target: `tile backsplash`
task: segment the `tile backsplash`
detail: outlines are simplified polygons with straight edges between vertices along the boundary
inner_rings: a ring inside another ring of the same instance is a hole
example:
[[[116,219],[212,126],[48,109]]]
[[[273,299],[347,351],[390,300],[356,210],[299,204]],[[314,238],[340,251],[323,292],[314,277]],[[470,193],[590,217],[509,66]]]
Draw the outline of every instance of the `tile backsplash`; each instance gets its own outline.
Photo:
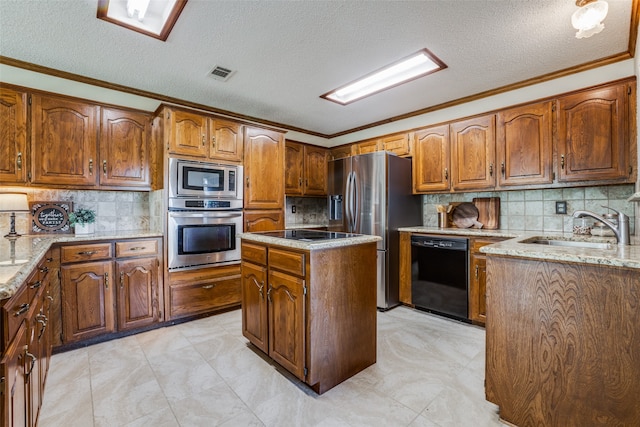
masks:
[[[573,224],[573,219],[571,215],[575,210],[589,210],[602,215],[606,210],[602,206],[608,206],[622,211],[630,217],[631,234],[635,231],[635,203],[626,201],[634,192],[634,185],[625,185],[550,189],[538,190],[531,190],[427,195],[423,195],[423,226],[437,226],[437,214],[436,205],[457,202],[471,202],[473,198],[482,197],[500,197],[500,228],[507,230],[545,232],[572,232]],[[555,201],[567,201],[567,215],[561,215],[555,213]]]
[[[3,191],[15,191],[27,193],[29,202],[44,201],[73,201],[73,209],[82,208],[92,209],[96,211],[96,232],[103,232],[150,229],[150,223],[149,192],[143,192],[85,190],[59,190],[53,189],[13,188],[3,187]],[[31,217],[29,213],[16,213],[16,231],[21,234],[29,234]],[[9,230],[10,224],[10,213],[1,213],[0,218],[0,230]]]
[[[328,224],[328,210],[327,206],[328,202],[326,197],[286,197],[285,216],[285,222],[287,226],[307,224],[317,224],[324,225]],[[296,213],[292,213],[292,207],[296,206]]]

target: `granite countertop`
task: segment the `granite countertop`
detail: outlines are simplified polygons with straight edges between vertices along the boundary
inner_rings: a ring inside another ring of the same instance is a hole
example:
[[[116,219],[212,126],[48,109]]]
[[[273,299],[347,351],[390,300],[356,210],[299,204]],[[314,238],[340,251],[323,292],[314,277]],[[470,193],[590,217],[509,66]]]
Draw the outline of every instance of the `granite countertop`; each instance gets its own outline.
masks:
[[[293,223],[291,224],[287,224],[285,225],[285,229],[319,229],[328,227],[328,225],[326,224],[299,224]]]
[[[54,243],[76,243],[86,241],[155,237],[161,237],[162,233],[145,230],[126,231],[97,233],[86,235],[63,234],[53,235],[24,235],[15,241],[15,264],[12,264],[11,253],[11,243],[8,239],[0,238],[0,300],[11,297]]]
[[[494,230],[471,228],[460,228],[452,227],[446,228],[417,226],[413,227],[402,227],[398,229],[399,231],[406,232],[432,234],[457,235],[485,237],[493,237],[514,238],[522,235],[525,231],[501,230],[500,229]]]
[[[301,240],[295,240],[278,237],[269,236],[259,233],[244,233],[240,234],[240,238],[244,240],[276,245],[298,249],[307,250],[327,249],[380,241],[382,238],[378,236],[366,235],[358,235],[354,237],[340,238],[328,240],[309,241]]]

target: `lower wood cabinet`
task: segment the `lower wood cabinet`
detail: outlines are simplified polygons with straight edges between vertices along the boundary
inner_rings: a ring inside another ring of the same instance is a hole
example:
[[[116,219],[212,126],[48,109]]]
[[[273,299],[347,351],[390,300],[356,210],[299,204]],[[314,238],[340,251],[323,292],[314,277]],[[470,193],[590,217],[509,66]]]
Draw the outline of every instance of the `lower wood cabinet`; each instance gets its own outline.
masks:
[[[241,301],[240,278],[240,264],[225,266],[170,272],[168,286],[165,287],[165,294],[167,321],[197,315],[207,314],[216,311],[239,306]]]
[[[468,310],[469,314],[469,318],[474,324],[484,325],[486,321],[486,255],[479,251],[481,247],[504,240],[505,239],[499,238],[482,237],[484,238],[474,238],[470,239],[469,267],[470,268],[469,289],[469,305]]]

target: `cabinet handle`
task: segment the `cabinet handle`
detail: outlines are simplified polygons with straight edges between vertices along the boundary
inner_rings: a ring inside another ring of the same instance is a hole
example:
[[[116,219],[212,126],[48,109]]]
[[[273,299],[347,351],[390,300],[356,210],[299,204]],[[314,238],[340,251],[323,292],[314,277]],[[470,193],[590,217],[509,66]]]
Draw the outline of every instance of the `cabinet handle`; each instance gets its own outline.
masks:
[[[479,267],[477,264],[475,267],[475,279],[478,280],[479,276]]]
[[[49,272],[49,271],[48,267],[42,267],[44,268],[40,268],[39,270],[41,273],[45,273],[45,274]]]
[[[273,289],[271,285],[269,285],[269,288],[267,292],[267,299],[270,304],[272,302],[270,294],[272,290]]]
[[[444,170],[444,174],[445,180],[448,180],[448,168],[445,168]]]
[[[205,289],[211,289],[216,285],[212,284],[208,284],[210,285],[203,285],[202,288]]]
[[[29,287],[31,289],[35,289],[39,288],[42,284],[43,283],[39,280]]]
[[[489,170],[490,176],[493,176],[493,162],[491,162],[489,166]]]
[[[299,186],[302,186],[302,179],[300,176],[299,181]]]
[[[107,160],[103,160],[103,173],[106,177],[107,173]]]
[[[53,262],[53,258],[51,257],[47,258],[46,257],[46,262],[48,263]]]
[[[108,289],[109,281],[108,271],[107,273],[106,271],[104,276],[105,278],[105,289]]]
[[[264,294],[263,290],[264,286],[264,281],[261,281],[259,288],[259,293],[262,300],[264,300]]]
[[[248,176],[246,179],[246,187],[249,188],[250,184],[250,180]]]
[[[561,169],[565,170],[564,169],[565,165],[565,156],[563,153],[561,156]]]
[[[124,285],[124,272],[120,272],[120,288],[123,289]]]
[[[16,159],[17,168],[18,170],[22,170],[22,152],[19,152],[17,155],[17,161]]]
[[[206,142],[205,140],[205,136],[203,133],[202,138],[202,146],[205,146]]]
[[[212,148],[215,148],[215,142],[216,144],[215,137],[216,136],[212,136],[211,141],[212,139]]]
[[[55,299],[51,296],[49,295],[48,294],[46,298],[50,301],[53,302],[54,300]]]
[[[32,354],[28,351],[26,351],[26,356],[31,358],[31,365],[29,370],[26,374],[27,379],[28,378],[32,372],[34,368],[35,364],[37,360],[36,356]]]
[[[501,162],[501,171],[503,178],[505,175],[505,163],[503,162]]]
[[[144,246],[140,246],[136,247],[133,247],[128,250],[132,251],[138,251],[146,249],[146,247]]]
[[[89,175],[92,175],[93,173],[93,161],[90,157],[89,162]]]
[[[28,303],[24,303],[19,306],[18,310],[14,313],[14,317],[17,317],[25,313],[29,310],[30,305]]]
[[[94,254],[98,252],[96,251],[82,251],[78,252],[78,255],[84,255],[89,256]]]

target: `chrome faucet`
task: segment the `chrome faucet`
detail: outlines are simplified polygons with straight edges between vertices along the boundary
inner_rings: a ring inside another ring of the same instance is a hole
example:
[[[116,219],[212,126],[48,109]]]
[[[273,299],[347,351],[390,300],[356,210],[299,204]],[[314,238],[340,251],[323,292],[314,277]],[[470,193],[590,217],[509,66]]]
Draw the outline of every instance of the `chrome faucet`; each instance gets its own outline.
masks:
[[[629,217],[622,212],[606,206],[601,206],[604,208],[609,209],[617,213],[618,217],[618,225],[616,226],[615,224],[599,215],[590,211],[582,210],[578,210],[573,213],[574,218],[586,217],[591,217],[603,223],[613,231],[616,237],[618,245],[622,246],[630,244]]]

